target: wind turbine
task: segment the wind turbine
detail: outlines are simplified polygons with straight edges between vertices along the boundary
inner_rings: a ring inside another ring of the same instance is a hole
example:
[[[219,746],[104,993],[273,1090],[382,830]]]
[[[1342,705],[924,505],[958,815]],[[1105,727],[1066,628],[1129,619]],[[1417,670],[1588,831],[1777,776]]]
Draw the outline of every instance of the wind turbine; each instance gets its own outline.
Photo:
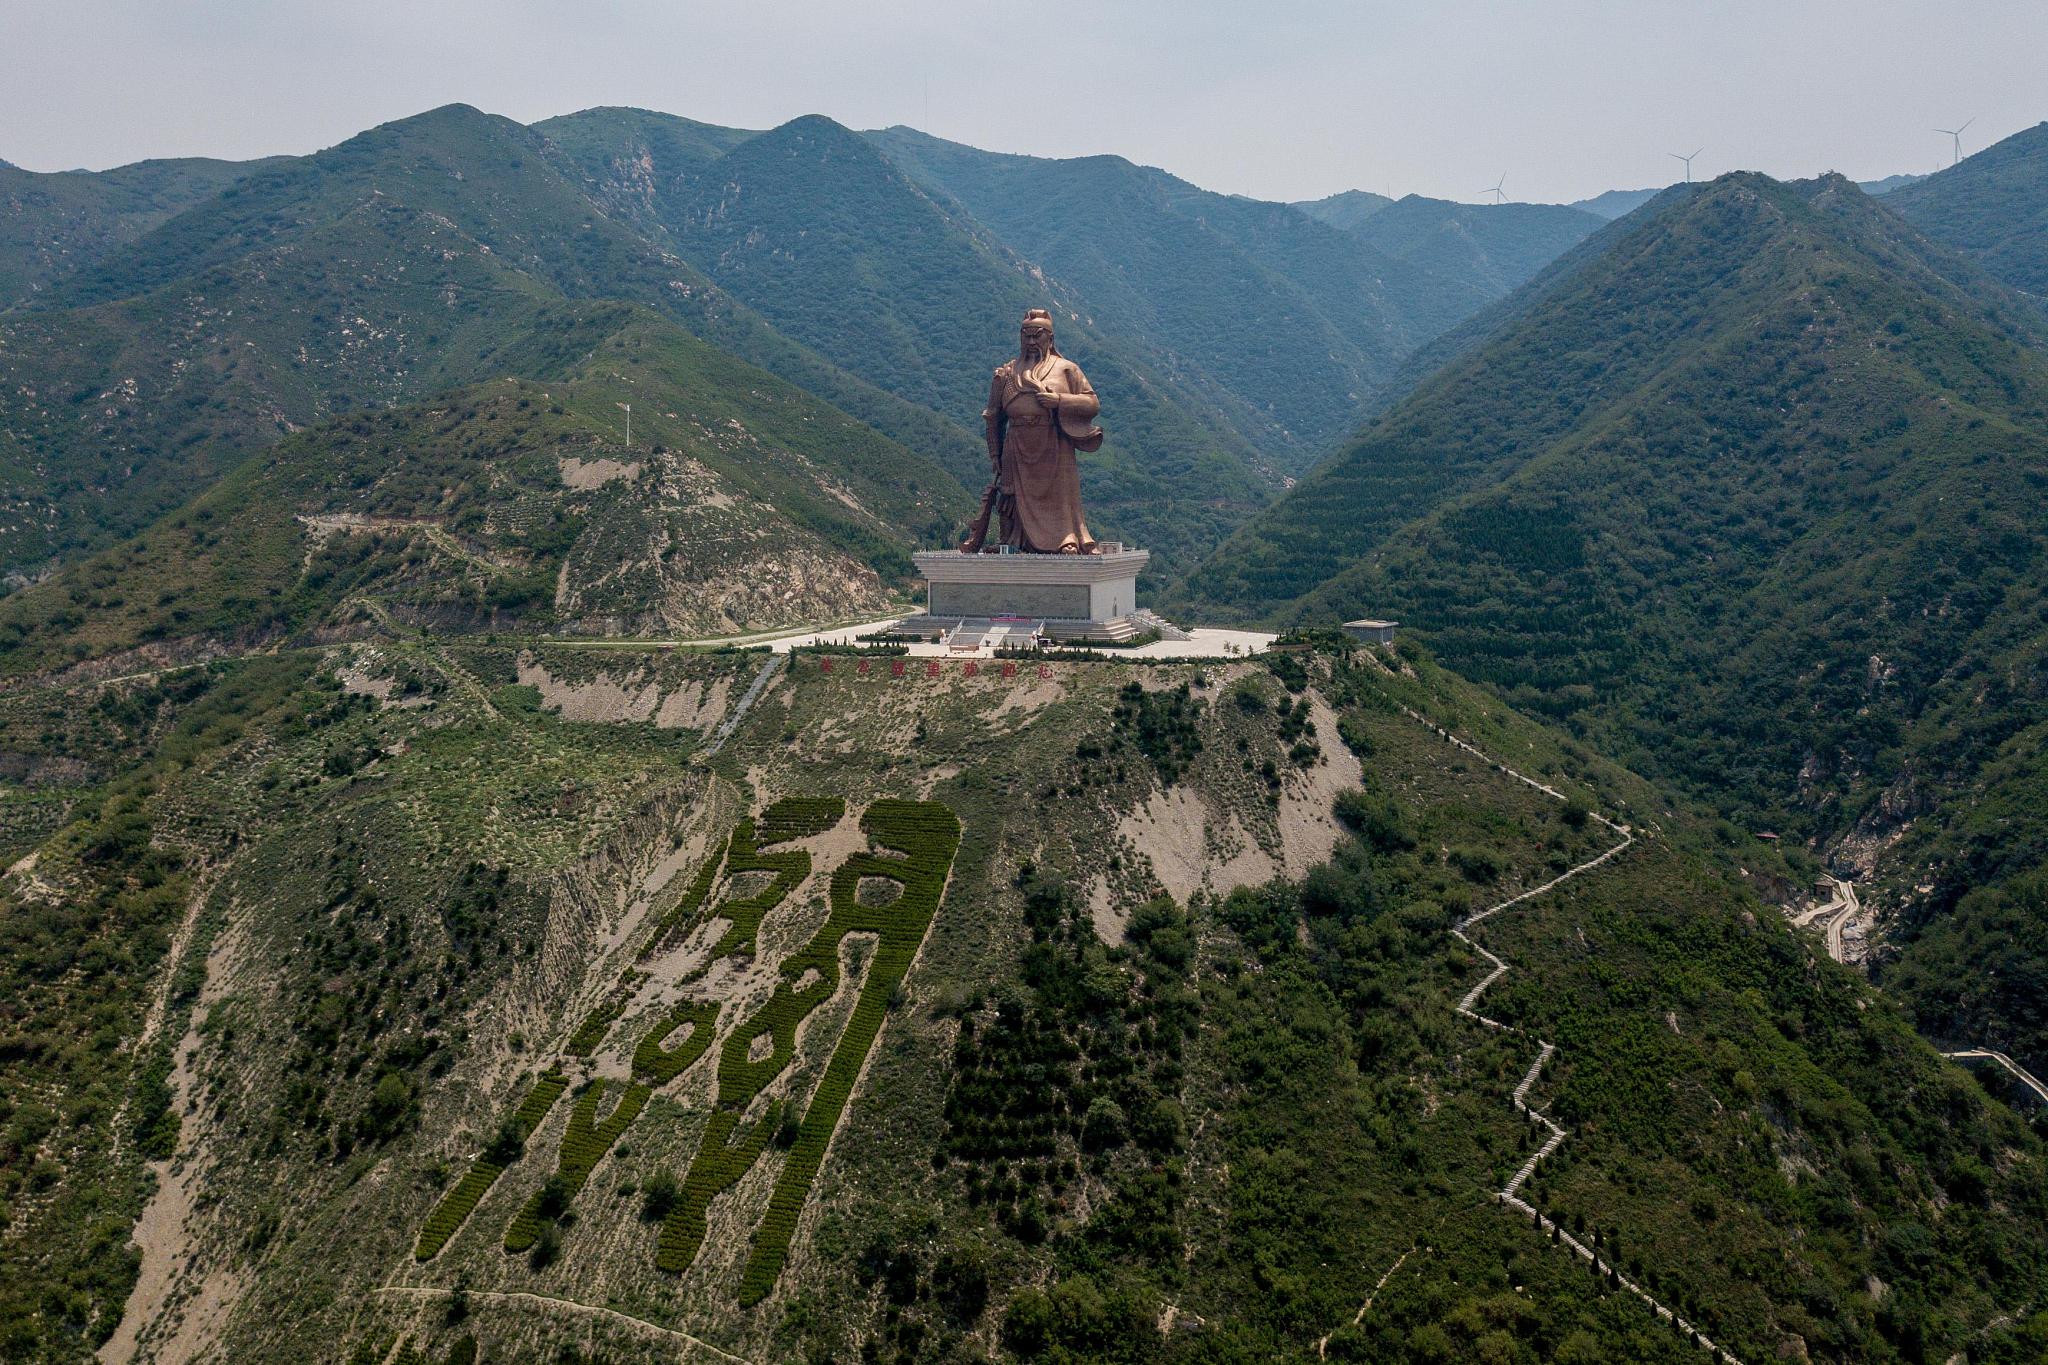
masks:
[[[1505,201],[1505,196],[1502,188],[1505,178],[1504,172],[1494,187],[1482,190],[1481,193],[1489,193],[1495,196],[1497,206]]]
[[[1974,116],[1955,129],[1934,129],[1934,131],[1952,136],[1953,155],[1952,165],[1959,163],[1960,157],[1960,134],[1968,128],[1974,121]]]
[[[1667,153],[1671,158],[1680,160],[1684,163],[1685,171],[1685,182],[1690,184],[1690,171],[1692,160],[1698,156],[1705,149],[1697,148],[1693,154],[1685,154]]]

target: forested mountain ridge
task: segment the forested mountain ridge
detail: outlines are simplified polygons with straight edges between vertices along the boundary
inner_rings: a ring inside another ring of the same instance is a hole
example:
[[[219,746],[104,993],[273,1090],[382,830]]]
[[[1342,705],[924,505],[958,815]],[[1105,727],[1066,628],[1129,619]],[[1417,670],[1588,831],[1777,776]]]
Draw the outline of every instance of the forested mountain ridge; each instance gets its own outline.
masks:
[[[1473,304],[1455,289],[1418,299],[1402,267],[1289,207],[1217,194],[1116,156],[1055,159],[991,153],[894,127],[867,136],[911,174],[960,205],[1025,256],[1074,286],[1100,329],[1172,356],[1176,371],[1198,379],[1288,471],[1297,471],[1346,427],[1401,355]]]
[[[454,106],[373,130],[323,153],[265,164],[221,195],[171,219],[113,258],[0,317],[0,376],[23,401],[0,433],[0,448],[16,494],[3,563],[19,570],[99,544],[149,522],[267,442],[340,411],[403,401],[495,374],[548,375],[563,359],[536,318],[579,297],[637,299],[724,349],[776,372],[924,453],[964,464],[976,446],[961,428],[877,388],[782,337],[670,252],[606,218],[573,181],[550,167],[545,139],[513,123]]]
[[[1362,190],[1348,190],[1313,200],[1295,201],[1293,206],[1312,217],[1343,230],[1351,230],[1396,201],[1392,197]]]
[[[1426,383],[1189,579],[1193,601],[1313,620],[1395,615],[1423,634],[1451,665],[1569,723],[1606,750],[1686,783],[1748,827],[1810,838],[1855,875],[1889,880],[1897,908],[1955,877],[1901,853],[1968,819],[1988,780],[2038,749],[2044,678],[2041,584],[2048,579],[2048,376],[2025,307],[1837,177],[1788,185],[1736,174],[1670,197],[1496,325],[1488,339]],[[1976,840],[1978,866],[2033,867],[2048,851],[2032,818],[1942,838]],[[1998,1035],[2040,1061],[2048,1034],[1952,1010],[1946,1031]]]
[[[1972,257],[1989,273],[2037,301],[2048,300],[2048,122],[2013,135],[1947,169],[1887,193],[1884,201],[1928,236]]]
[[[2043,900],[2022,867],[2043,743],[2039,537],[2041,372],[1993,289],[1840,186],[1737,178],[1676,193],[1573,248],[1372,433],[1382,467],[1311,475],[1354,502],[1301,529],[1358,561],[1286,603],[1305,620],[1387,604],[1498,691],[1448,673],[1417,640],[1363,649],[1323,631],[1260,658],[915,661],[853,646],[763,650],[668,639],[866,614],[903,582],[906,550],[948,538],[970,506],[981,386],[1016,322],[958,310],[1044,298],[1111,404],[1191,463],[1148,467],[1165,514],[1219,534],[1260,408],[1183,354],[1090,315],[1095,294],[854,133],[818,118],[755,134],[606,109],[529,129],[455,107],[250,176],[116,253],[0,318],[8,472],[140,528],[68,527],[70,562],[0,607],[0,1357],[465,1362],[479,1360],[1048,1360],[1190,1365],[1284,1361],[1699,1362],[1698,1329],[1745,1360],[2034,1365],[2048,1348],[2048,1150],[2031,1127],[1913,1034],[1897,1003],[1971,1027],[2029,998],[2023,973],[1950,1001],[1932,984],[1877,994],[1781,921],[1813,863],[1704,813],[1700,801],[1812,748],[1815,814],[1751,802],[1859,860],[1920,811],[1883,865],[1987,882],[1929,927],[1922,976],[1991,947],[2032,966]],[[1290,208],[1223,199],[1107,157],[1054,165],[1057,185],[1212,252],[1276,308],[1328,268],[1360,300],[1374,254]],[[1389,285],[1387,310],[1311,316],[1301,333],[1349,346],[1406,311]],[[1114,256],[1075,216],[1068,265]],[[1596,752],[1612,743],[1669,780],[1648,781]],[[1256,555],[1235,588],[1287,581]],[[1092,501],[1131,450],[1088,470]]]
[[[1135,341],[1110,341],[1091,326],[1064,281],[1014,252],[979,222],[926,191],[855,133],[814,115],[740,141],[714,160],[663,161],[664,142],[630,125],[612,163],[646,166],[647,195],[611,179],[601,182],[658,223],[662,240],[727,292],[760,312],[779,331],[977,436],[991,369],[1016,350],[1016,324],[1028,307],[1051,307],[1060,321],[1060,344],[1108,399],[1105,448],[1089,460],[1089,503],[1099,533],[1147,544],[1167,564],[1186,561],[1271,497],[1280,477],[1234,426]],[[978,487],[987,475],[979,450],[954,466],[962,482]],[[581,115],[550,124],[558,132]]]
[[[1378,250],[1439,281],[1447,290],[1455,285],[1474,291],[1489,301],[1507,296],[1545,266],[1602,226],[1603,217],[1573,206],[1519,203],[1463,204],[1410,195],[1367,214],[1317,203],[1297,207],[1347,231]]]
[[[581,304],[531,320],[575,358],[533,379],[501,379],[394,408],[368,409],[288,436],[135,536],[0,602],[0,673],[32,673],[149,648],[156,657],[183,657],[334,629],[390,628],[394,621],[446,630],[715,635],[832,620],[884,609],[908,587],[909,552],[955,526],[969,511],[968,495],[947,472],[778,379],[720,352],[643,309]],[[623,440],[624,403],[634,406],[634,443]]]
[[[178,158],[139,162],[102,172],[32,173],[0,161],[0,310],[8,307],[95,263],[181,210],[212,196],[259,167],[261,162],[239,163],[199,158]]]
[[[1355,421],[1417,347],[1497,295],[1504,278],[1484,260],[1421,268],[1395,259],[1291,207],[1213,194],[1113,157],[1057,162],[984,153],[898,129],[862,137],[816,117],[758,133],[628,109],[594,109],[526,128],[461,105],[383,125],[315,155],[248,163],[159,163],[70,178],[5,173],[33,187],[16,198],[18,304],[0,320],[0,378],[24,403],[0,434],[0,470],[13,497],[0,533],[0,567],[21,581],[144,525],[268,442],[351,407],[402,402],[516,368],[526,316],[552,300],[626,298],[665,313],[703,339],[791,381],[977,486],[983,476],[976,421],[986,370],[1012,347],[1015,318],[1029,305],[1060,312],[1063,342],[1109,398],[1107,447],[1089,463],[1099,533],[1148,544],[1162,573],[1208,550]]]

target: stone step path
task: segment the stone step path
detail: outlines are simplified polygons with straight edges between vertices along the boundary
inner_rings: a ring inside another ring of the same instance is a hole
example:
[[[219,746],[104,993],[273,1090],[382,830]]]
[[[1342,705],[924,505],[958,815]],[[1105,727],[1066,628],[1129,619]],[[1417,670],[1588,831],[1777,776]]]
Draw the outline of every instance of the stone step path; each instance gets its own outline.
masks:
[[[1844,938],[1845,927],[1861,917],[1863,910],[1853,884],[1845,879],[1831,877],[1831,898],[1827,903],[1793,919],[1794,924],[1804,928],[1824,918],[1825,948],[1831,958],[1846,966],[1856,966],[1850,961]],[[1942,1056],[1960,1062],[1990,1062],[2008,1072],[2023,1086],[2030,1103],[2048,1108],[2048,1086],[2004,1053],[1986,1047],[1965,1047],[1958,1049],[1940,1049]]]
[[[1549,1137],[1494,1196],[1502,1206],[1529,1217],[1534,1225],[1592,1266],[1595,1270],[1645,1303],[1659,1319],[1677,1326],[1722,1365],[1742,1365],[1741,1361],[1527,1202],[1517,1193],[1539,1167],[1567,1138],[1567,1130],[1528,1102],[1528,1097],[1556,1050],[1554,1043],[1538,1038],[1539,1053],[1511,1095],[1515,1110],[1546,1129]],[[1503,960],[1473,940],[1467,931],[1501,912],[1545,894],[1573,878],[1596,869],[1630,847],[1636,840],[1630,828],[1593,811],[1589,818],[1620,836],[1620,840],[1593,858],[1572,867],[1550,881],[1470,915],[1448,932],[1487,961],[1493,969],[1459,1000],[1455,1012],[1486,1027],[1504,1033],[1524,1034],[1522,1030],[1479,1013],[1477,1007],[1485,992],[1510,970]],[[1488,764],[1493,769],[1561,802],[1566,799],[1563,793],[1510,767],[1404,705],[1401,710],[1448,742]]]

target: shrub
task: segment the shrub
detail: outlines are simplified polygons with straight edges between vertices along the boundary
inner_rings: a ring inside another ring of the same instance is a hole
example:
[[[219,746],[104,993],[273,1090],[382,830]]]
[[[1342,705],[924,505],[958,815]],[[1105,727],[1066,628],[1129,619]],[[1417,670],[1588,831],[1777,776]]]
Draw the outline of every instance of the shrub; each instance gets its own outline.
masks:
[[[1389,798],[1357,789],[1348,789],[1338,794],[1333,806],[1335,817],[1360,837],[1374,853],[1387,854],[1402,852],[1414,846],[1414,840],[1398,807]]]
[[[843,798],[833,797],[818,798],[788,797],[774,803],[763,812],[759,824],[759,843],[763,846],[824,833],[843,818],[845,804]]]
[[[660,1169],[649,1179],[642,1193],[642,1205],[641,1216],[646,1222],[661,1222],[676,1207],[680,1194],[680,1185],[672,1172]]]
[[[1469,881],[1484,885],[1496,883],[1504,869],[1504,865],[1498,854],[1491,850],[1470,846],[1456,846],[1448,852],[1447,861]]]
[[[710,953],[711,960],[753,947],[760,923],[811,872],[811,856],[802,849],[781,853],[759,853],[754,824],[744,819],[736,825],[728,844],[725,865],[729,877],[760,870],[776,874],[770,884],[752,897],[723,902],[716,908],[731,925]]]
[[[1109,1097],[1098,1097],[1090,1105],[1083,1120],[1082,1133],[1082,1144],[1091,1151],[1102,1151],[1121,1144],[1127,1136],[1127,1121],[1122,1107]]]
[[[565,1053],[586,1059],[601,1045],[611,1025],[623,1012],[630,1000],[630,993],[619,993],[590,1012],[565,1045]]]
[[[637,957],[644,959],[651,955],[678,930],[691,924],[706,900],[724,862],[724,850],[711,856],[701,868],[681,900],[657,922]]]

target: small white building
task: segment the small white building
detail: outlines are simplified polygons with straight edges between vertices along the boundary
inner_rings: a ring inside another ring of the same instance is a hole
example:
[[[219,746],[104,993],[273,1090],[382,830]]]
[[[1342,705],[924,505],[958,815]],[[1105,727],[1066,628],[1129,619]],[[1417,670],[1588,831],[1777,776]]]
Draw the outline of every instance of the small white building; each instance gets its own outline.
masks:
[[[1392,642],[1398,622],[1386,620],[1362,619],[1343,623],[1342,630],[1348,637],[1364,643],[1383,644]]]

